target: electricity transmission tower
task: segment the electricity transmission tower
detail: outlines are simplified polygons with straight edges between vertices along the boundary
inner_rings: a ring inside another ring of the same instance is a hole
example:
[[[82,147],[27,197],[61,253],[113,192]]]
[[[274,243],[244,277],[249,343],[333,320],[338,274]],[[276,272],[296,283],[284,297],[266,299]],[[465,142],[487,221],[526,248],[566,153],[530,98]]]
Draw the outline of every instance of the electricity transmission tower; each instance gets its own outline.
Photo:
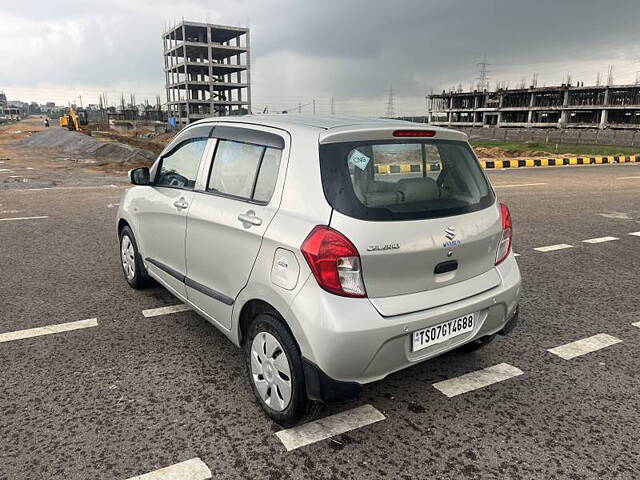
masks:
[[[390,87],[389,92],[389,94],[386,106],[386,117],[391,118],[395,117],[395,113],[394,94],[393,89],[394,88]]]
[[[484,54],[482,61],[478,63],[479,69],[479,75],[477,78],[478,81],[477,86],[478,90],[481,91],[489,90],[489,75],[487,75],[491,72],[487,69],[490,64],[486,62],[486,54]]]

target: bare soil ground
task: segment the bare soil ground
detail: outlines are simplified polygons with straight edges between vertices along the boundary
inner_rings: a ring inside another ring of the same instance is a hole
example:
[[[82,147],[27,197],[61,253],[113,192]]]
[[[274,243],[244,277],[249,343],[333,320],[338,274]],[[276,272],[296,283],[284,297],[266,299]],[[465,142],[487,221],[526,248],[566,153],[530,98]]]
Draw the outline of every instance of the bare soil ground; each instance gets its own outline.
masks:
[[[29,117],[19,122],[0,125],[0,190],[32,188],[44,188],[56,186],[93,185],[126,182],[126,172],[131,168],[144,165],[150,165],[155,155],[151,152],[143,156],[133,154],[128,162],[125,154],[117,163],[109,163],[109,153],[115,151],[121,155],[129,150],[118,147],[115,143],[107,144],[100,143],[91,137],[79,138],[81,146],[88,147],[87,153],[77,148],[77,144],[67,145],[60,145],[49,148],[43,145],[29,145],[37,138],[46,138],[60,128],[54,126],[45,128],[40,117]],[[61,131],[65,139],[73,132]],[[138,150],[130,149],[134,154]]]

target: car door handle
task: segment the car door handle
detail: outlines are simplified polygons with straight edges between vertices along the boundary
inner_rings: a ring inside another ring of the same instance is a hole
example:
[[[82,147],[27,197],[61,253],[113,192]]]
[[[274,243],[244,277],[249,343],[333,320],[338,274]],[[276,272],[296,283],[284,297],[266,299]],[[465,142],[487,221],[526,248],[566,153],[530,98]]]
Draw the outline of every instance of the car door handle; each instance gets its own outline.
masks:
[[[189,204],[182,198],[173,203],[174,206],[179,209],[185,209],[187,208]]]
[[[255,225],[253,226],[258,226],[262,224],[262,219],[256,216],[254,211],[251,210],[243,214],[239,214],[237,218],[242,222],[246,224]]]

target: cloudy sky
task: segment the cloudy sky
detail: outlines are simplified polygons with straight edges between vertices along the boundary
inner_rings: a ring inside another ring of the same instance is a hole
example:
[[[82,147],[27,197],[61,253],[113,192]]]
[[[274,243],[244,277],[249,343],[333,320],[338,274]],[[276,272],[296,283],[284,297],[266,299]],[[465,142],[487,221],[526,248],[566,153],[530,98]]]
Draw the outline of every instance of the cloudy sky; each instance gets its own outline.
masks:
[[[598,71],[605,80],[609,64],[614,66],[615,83],[633,83],[640,68],[639,0],[217,0],[119,0],[80,2],[76,0],[0,0],[0,88],[12,99],[66,104],[82,95],[84,103],[97,103],[98,94],[104,92],[115,102],[122,92],[135,94],[138,101],[164,94],[161,33],[168,25],[182,19],[251,27],[253,99],[254,111],[267,106],[273,112],[316,101],[318,113],[328,113],[331,96],[335,99],[336,114],[383,115],[390,85],[395,93],[396,114],[419,115],[425,112],[424,94],[460,85],[467,90],[478,75],[478,63],[486,53],[492,88],[498,80],[514,87],[537,72],[539,85],[561,83],[568,73],[575,80],[594,85]]]

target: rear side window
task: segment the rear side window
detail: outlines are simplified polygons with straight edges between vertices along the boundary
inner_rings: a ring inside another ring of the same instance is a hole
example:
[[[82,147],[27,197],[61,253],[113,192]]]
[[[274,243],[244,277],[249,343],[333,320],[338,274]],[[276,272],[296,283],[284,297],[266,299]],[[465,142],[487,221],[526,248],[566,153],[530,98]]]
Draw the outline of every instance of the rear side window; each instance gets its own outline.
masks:
[[[324,193],[331,206],[343,214],[359,219],[377,221],[410,220],[443,217],[471,212],[490,206],[494,200],[493,193],[470,148],[466,142],[438,140],[424,141],[409,140],[403,141],[341,143],[320,145],[321,173]]]
[[[250,200],[262,203],[268,203],[273,195],[278,175],[281,155],[281,150],[265,146],[228,140],[219,140],[217,146],[207,187],[207,191],[226,195],[245,200]]]
[[[162,186],[186,189],[193,189],[194,187],[200,163],[208,138],[195,137],[183,142],[161,159],[157,175],[154,184],[158,186]]]

